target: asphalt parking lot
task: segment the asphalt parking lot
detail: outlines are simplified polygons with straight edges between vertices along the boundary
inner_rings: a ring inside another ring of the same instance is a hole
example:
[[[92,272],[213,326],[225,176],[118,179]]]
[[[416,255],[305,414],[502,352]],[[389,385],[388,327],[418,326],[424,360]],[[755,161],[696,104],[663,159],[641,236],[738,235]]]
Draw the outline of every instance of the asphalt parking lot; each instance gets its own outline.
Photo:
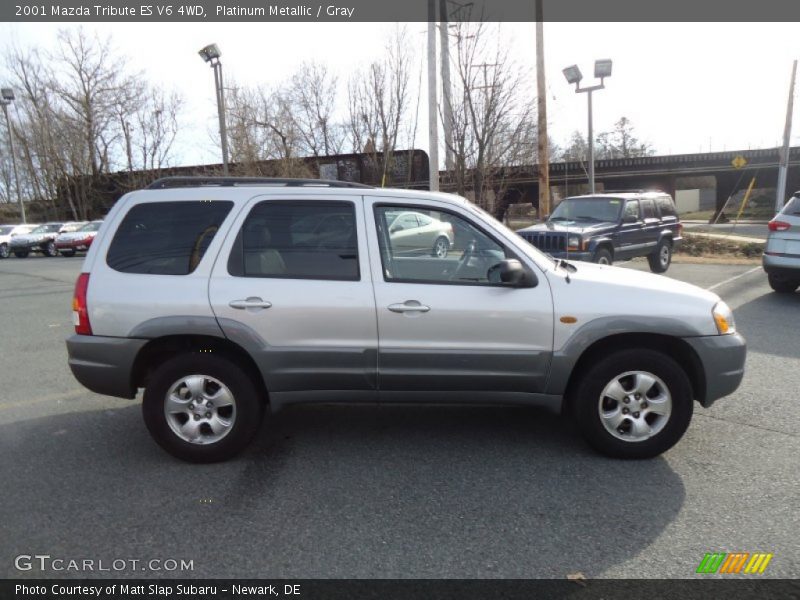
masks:
[[[64,339],[71,331],[70,298],[82,258],[38,258],[0,260],[0,330],[4,346],[0,358],[0,509],[0,577],[87,576],[93,573],[17,571],[13,560],[20,554],[43,554],[66,559],[192,559],[193,572],[143,572],[128,568],[112,576],[272,577],[561,578],[578,571],[588,577],[691,578],[706,551],[774,553],[764,577],[796,577],[800,569],[800,485],[798,478],[800,415],[800,292],[787,297],[770,293],[763,271],[752,266],[672,265],[669,276],[713,289],[731,305],[749,345],[747,375],[739,391],[706,410],[696,406],[694,419],[683,441],[657,460],[627,462],[603,458],[590,451],[564,419],[530,408],[425,406],[310,406],[289,408],[271,418],[253,446],[237,460],[217,465],[186,465],[162,452],[149,437],[141,420],[139,403],[95,395],[82,389],[68,371]],[[645,263],[631,262],[626,267],[646,269]]]

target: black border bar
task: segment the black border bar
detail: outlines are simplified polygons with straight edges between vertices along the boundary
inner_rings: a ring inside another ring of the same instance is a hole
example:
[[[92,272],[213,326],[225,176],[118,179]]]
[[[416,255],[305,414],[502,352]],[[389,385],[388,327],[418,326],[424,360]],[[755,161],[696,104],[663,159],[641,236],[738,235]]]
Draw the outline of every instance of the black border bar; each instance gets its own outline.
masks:
[[[0,21],[15,22],[307,22],[423,22],[428,20],[428,0],[102,0],[4,0],[0,5]],[[800,22],[800,2],[793,0],[542,0],[544,21],[579,22]],[[451,21],[534,22],[535,0],[448,0]],[[680,43],[680,37],[676,36],[674,43]]]
[[[741,576],[724,579],[648,580],[620,580],[606,579],[584,580],[360,580],[202,580],[170,579],[150,580],[70,579],[0,580],[0,599],[81,600],[92,599],[113,600],[134,600],[144,598],[202,600],[242,600],[274,598],[284,600],[488,600],[496,598],[507,600],[561,599],[566,600],[669,599],[696,600],[781,600],[800,597],[800,581]],[[257,588],[270,586],[274,592],[258,593]],[[235,593],[237,586],[246,589],[249,593]],[[27,592],[18,590],[18,586],[25,586]],[[44,593],[30,592],[37,587]]]

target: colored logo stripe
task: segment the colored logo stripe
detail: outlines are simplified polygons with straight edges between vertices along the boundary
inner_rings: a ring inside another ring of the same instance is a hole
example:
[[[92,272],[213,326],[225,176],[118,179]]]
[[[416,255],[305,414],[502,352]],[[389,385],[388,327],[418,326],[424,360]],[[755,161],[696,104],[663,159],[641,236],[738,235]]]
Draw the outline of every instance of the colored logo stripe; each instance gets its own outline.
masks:
[[[696,571],[697,573],[712,574],[718,572],[722,574],[740,574],[744,568],[743,574],[762,574],[773,557],[772,553],[706,553]]]

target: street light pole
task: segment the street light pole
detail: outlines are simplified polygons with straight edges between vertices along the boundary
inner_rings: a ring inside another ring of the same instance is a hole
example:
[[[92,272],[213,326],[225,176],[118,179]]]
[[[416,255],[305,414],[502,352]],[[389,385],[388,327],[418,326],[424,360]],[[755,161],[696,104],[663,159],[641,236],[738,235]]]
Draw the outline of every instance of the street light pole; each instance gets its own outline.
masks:
[[[198,52],[204,61],[210,64],[214,71],[216,97],[218,112],[219,126],[223,164],[223,172],[226,177],[229,173],[229,167],[227,135],[227,131],[225,115],[225,106],[223,80],[221,61],[220,60],[221,52],[216,44],[210,44]]]
[[[13,133],[8,112],[8,106],[14,99],[14,94],[12,89],[8,88],[3,88],[0,93],[2,97],[1,101],[9,135],[9,148],[12,159],[12,165],[15,181],[15,189],[20,209],[21,217],[23,223],[27,223],[24,203],[21,194],[14,146]]]
[[[573,65],[564,69],[563,72],[569,84],[576,84],[576,93],[587,93],[588,99],[588,149],[589,177],[590,193],[594,194],[596,190],[595,185],[594,145],[593,128],[593,114],[592,93],[597,90],[604,89],[604,78],[611,76],[612,66],[612,61],[608,59],[595,60],[594,77],[600,79],[600,83],[589,87],[581,88],[580,83],[582,79],[582,75],[577,65]]]

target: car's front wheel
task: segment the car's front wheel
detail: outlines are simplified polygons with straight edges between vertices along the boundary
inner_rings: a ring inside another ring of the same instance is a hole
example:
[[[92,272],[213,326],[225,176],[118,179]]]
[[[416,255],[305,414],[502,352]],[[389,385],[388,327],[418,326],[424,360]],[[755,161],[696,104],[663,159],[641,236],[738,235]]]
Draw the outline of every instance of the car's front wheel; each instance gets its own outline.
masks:
[[[10,253],[8,246],[8,244],[4,243],[0,245],[0,259],[4,259],[9,257]]]
[[[656,250],[653,254],[648,255],[648,261],[651,271],[655,273],[663,273],[667,271],[671,263],[672,253],[672,244],[667,240],[663,240],[658,243]]]
[[[445,237],[439,237],[434,244],[432,255],[438,258],[446,258],[448,254],[450,245],[448,239]]]
[[[190,462],[207,463],[229,459],[243,450],[257,431],[262,419],[264,404],[255,383],[248,373],[228,359],[210,354],[191,353],[178,356],[160,365],[151,375],[143,397],[143,414],[146,426],[154,439],[166,451],[179,458]]]
[[[775,292],[782,293],[793,293],[800,285],[800,278],[794,279],[774,274],[768,274],[768,281],[770,286]]]
[[[58,252],[54,242],[50,240],[44,247],[44,252],[46,256],[51,257],[56,257],[58,254]]]
[[[693,397],[692,388],[686,373],[670,356],[654,350],[640,348],[615,352],[592,363],[585,372],[578,374],[581,378],[572,390],[570,401],[578,426],[587,442],[599,452],[617,458],[650,458],[665,452],[680,440],[689,425],[693,410]]]
[[[598,264],[605,265],[611,265],[613,262],[613,258],[611,253],[606,247],[601,247],[594,252],[593,258],[593,262]]]

